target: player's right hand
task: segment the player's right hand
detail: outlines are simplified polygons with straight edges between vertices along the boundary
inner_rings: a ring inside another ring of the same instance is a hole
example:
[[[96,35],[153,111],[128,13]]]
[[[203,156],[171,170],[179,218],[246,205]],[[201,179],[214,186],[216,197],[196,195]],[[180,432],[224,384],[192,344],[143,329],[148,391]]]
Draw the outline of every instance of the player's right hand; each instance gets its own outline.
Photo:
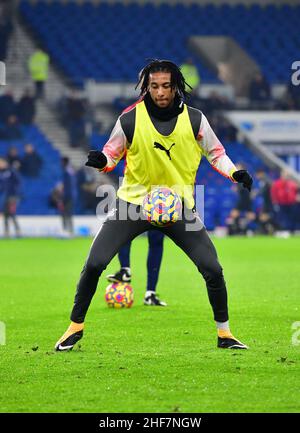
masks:
[[[88,154],[88,159],[85,165],[88,166],[96,168],[102,170],[106,167],[108,160],[107,162],[107,158],[103,152],[95,150],[91,150]]]

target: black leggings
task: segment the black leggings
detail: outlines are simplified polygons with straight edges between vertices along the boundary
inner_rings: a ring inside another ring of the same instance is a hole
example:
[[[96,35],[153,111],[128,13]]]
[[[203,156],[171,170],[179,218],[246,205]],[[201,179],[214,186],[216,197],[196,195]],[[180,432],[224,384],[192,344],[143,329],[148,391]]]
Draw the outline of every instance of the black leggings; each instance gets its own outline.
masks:
[[[119,206],[122,201],[118,199],[117,206],[112,215],[105,220],[94,239],[89,254],[82,271],[77,287],[74,305],[71,315],[71,320],[77,323],[83,323],[92,298],[96,290],[99,278],[107,266],[123,245],[132,240],[139,235],[154,227],[144,219],[139,219],[136,221],[119,219]],[[213,310],[215,320],[221,322],[228,321],[227,293],[221,265],[219,264],[215,248],[207,233],[206,229],[200,222],[198,214],[190,210],[187,210],[187,217],[183,216],[183,218],[171,226],[157,229],[161,230],[181,248],[195,264],[205,280],[208,292],[209,300]],[[187,230],[187,224],[196,224],[197,230]],[[140,207],[136,206],[137,212]]]

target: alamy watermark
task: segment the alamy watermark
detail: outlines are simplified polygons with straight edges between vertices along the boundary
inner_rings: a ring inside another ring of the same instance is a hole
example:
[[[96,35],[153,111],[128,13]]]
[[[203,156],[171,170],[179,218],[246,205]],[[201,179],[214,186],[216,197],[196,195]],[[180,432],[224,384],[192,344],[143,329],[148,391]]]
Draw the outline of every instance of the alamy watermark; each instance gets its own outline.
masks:
[[[103,215],[110,219],[122,221],[129,220],[131,221],[146,220],[147,218],[143,211],[143,206],[130,203],[122,200],[118,200],[116,187],[110,184],[105,184],[98,187],[96,194],[97,197],[101,199],[96,209],[96,217],[103,220]],[[186,231],[198,231],[202,229],[204,225],[204,185],[195,185],[195,187],[188,185],[174,185],[170,188],[176,192],[181,198],[183,205],[178,219],[184,221]],[[131,187],[128,190],[133,197],[145,197],[147,194],[147,189],[142,185],[136,185]],[[195,203],[194,209],[192,209],[191,198],[192,196]],[[152,185],[151,190],[156,189],[160,185]],[[119,187],[123,182],[123,178],[119,178]]]
[[[292,64],[291,69],[296,72],[294,72],[291,77],[292,84],[295,86],[299,86],[300,84],[300,61],[294,61]]]
[[[6,84],[6,67],[4,62],[0,61],[0,84],[1,86],[5,86]]]
[[[4,322],[0,322],[0,345],[5,345],[6,343],[6,326]]]
[[[293,323],[291,327],[294,332],[292,334],[292,345],[296,346],[300,345],[300,321],[297,321]]]

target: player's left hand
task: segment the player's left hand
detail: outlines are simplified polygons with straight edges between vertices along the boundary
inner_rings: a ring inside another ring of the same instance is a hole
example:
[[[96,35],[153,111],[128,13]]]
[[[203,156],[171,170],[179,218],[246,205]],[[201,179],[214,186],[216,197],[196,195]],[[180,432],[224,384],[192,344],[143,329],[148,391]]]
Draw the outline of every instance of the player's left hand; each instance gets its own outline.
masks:
[[[253,179],[247,170],[237,170],[239,171],[235,171],[232,175],[232,178],[239,183],[242,183],[243,187],[247,189],[250,193],[253,182]]]

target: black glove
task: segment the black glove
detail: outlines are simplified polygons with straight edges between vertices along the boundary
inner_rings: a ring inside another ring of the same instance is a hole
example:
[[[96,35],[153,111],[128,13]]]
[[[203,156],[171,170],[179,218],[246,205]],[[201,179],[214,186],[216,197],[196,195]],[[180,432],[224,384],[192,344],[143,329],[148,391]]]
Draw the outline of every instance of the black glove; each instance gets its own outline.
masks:
[[[253,181],[253,180],[251,176],[247,171],[248,170],[237,170],[239,171],[235,171],[232,175],[232,178],[239,183],[242,183],[243,187],[248,189],[248,190],[250,193]]]
[[[107,158],[102,151],[92,150],[88,152],[88,161],[84,164],[87,166],[93,167],[101,170],[104,169],[107,164]]]

